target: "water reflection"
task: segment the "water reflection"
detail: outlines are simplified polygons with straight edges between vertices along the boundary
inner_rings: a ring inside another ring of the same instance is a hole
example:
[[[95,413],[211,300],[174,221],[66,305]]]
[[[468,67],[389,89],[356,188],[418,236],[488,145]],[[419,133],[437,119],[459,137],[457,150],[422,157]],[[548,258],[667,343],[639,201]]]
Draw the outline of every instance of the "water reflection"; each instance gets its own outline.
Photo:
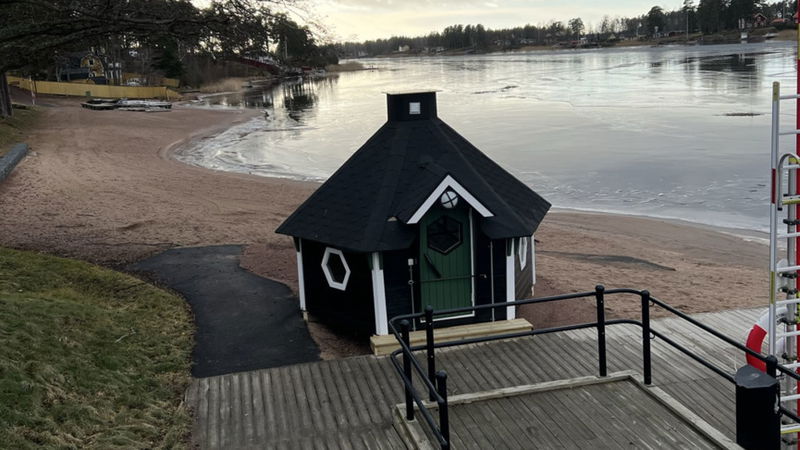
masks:
[[[316,89],[316,83],[304,80],[301,80],[300,82],[288,84],[283,84],[282,89],[283,103],[284,107],[287,111],[290,118],[298,122],[302,122],[305,114],[311,110],[317,100]]]
[[[300,77],[290,80],[285,80],[277,85],[269,83],[260,86],[258,85],[240,92],[232,92],[205,96],[196,102],[197,105],[209,107],[242,108],[250,108],[266,110],[268,116],[280,116],[284,113],[297,122],[302,122],[307,114],[311,113],[318,98],[317,92],[320,87],[329,89],[339,80],[337,75],[324,76],[326,77],[308,78]],[[275,111],[275,104],[282,105],[283,111]]]

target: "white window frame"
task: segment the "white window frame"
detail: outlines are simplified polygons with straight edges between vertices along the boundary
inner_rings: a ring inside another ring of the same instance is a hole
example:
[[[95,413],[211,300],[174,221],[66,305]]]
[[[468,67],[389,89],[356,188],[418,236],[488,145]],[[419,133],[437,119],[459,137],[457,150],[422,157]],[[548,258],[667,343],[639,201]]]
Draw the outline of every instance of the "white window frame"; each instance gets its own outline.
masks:
[[[321,265],[328,284],[332,288],[345,291],[351,274],[351,271],[342,251],[331,247],[326,247]],[[340,282],[334,280],[329,268],[328,263],[331,255],[335,255],[339,257],[345,270],[345,274],[344,279]]]
[[[470,193],[453,178],[449,175],[446,176],[415,212],[406,224],[414,225],[418,223],[427,212],[439,199],[442,194],[448,189],[452,190],[464,200],[477,212],[483,217],[492,217],[494,214],[482,204]]]

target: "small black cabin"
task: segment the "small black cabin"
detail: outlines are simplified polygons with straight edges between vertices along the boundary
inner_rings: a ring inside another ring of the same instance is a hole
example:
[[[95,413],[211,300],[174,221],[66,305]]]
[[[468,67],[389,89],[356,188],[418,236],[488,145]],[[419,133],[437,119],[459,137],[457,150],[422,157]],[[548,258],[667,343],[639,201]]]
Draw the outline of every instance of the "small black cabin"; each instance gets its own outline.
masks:
[[[439,310],[531,297],[535,276],[533,234],[549,209],[549,203],[494,162],[437,117],[436,92],[387,94],[388,121],[276,230],[294,238],[297,255],[300,306],[333,327],[367,335],[388,333],[387,319],[400,314],[418,312],[428,304]],[[503,308],[493,313],[489,310],[439,319],[447,325],[515,318],[515,308]]]

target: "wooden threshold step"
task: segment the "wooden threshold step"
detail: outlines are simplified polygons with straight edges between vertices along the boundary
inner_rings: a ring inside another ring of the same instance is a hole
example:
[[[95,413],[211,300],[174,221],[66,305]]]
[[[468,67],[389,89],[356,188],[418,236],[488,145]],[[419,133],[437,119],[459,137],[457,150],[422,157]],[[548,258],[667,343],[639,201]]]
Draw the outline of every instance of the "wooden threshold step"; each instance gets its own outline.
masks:
[[[462,325],[435,329],[434,336],[435,342],[444,342],[496,335],[530,331],[534,328],[526,319],[518,318],[517,319]],[[378,356],[387,355],[399,348],[399,344],[393,334],[379,336],[375,335],[370,338],[370,346],[374,354]],[[426,339],[424,330],[410,332],[410,340],[412,346],[424,344]]]

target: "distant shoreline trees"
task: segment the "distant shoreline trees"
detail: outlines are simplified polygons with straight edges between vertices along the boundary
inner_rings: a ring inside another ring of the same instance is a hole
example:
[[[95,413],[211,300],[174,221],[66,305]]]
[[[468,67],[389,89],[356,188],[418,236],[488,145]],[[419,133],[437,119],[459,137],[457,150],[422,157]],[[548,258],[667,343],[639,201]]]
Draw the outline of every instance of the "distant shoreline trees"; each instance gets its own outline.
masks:
[[[452,25],[439,32],[434,31],[424,36],[393,36],[389,38],[338,44],[340,54],[346,57],[365,57],[407,52],[422,53],[437,53],[456,50],[467,51],[503,50],[527,46],[577,46],[588,40],[598,45],[611,44],[622,39],[643,39],[666,35],[713,34],[738,29],[742,18],[747,24],[752,22],[756,13],[762,13],[769,23],[776,19],[784,20],[777,27],[789,27],[794,25],[792,15],[796,8],[796,1],[784,0],[768,3],[755,0],[699,0],[697,7],[694,0],[684,0],[681,8],[673,11],[664,11],[660,6],[654,6],[644,15],[632,17],[618,17],[604,16],[598,25],[588,28],[580,17],[572,18],[565,24],[560,21],[541,22],[537,25],[529,24],[517,27],[500,29],[488,29],[483,24]]]

